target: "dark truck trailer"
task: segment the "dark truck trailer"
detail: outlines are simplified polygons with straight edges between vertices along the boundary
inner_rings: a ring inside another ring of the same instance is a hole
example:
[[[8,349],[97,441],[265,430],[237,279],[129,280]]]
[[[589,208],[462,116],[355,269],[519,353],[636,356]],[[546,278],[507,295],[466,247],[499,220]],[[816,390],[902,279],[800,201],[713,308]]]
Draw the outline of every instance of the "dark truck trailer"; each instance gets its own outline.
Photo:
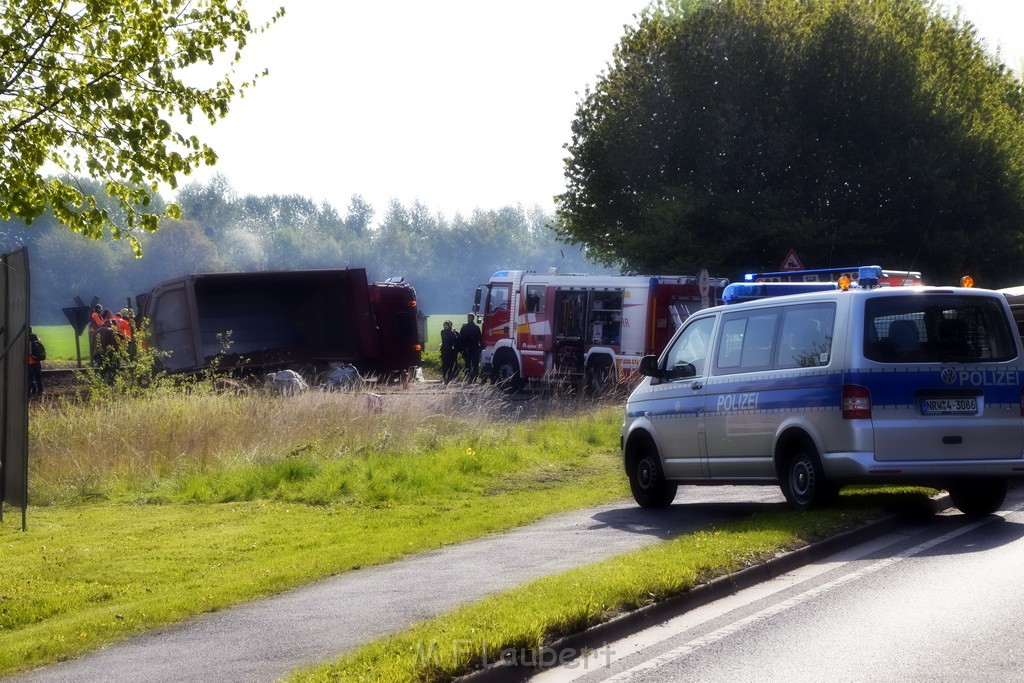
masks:
[[[159,352],[161,367],[170,372],[188,372],[208,368],[215,359],[219,368],[241,371],[310,364],[322,370],[332,363],[351,363],[364,374],[396,374],[420,365],[422,342],[414,287],[397,278],[368,284],[365,268],[340,269],[194,274],[163,282],[137,298],[138,314],[149,322],[148,344]]]

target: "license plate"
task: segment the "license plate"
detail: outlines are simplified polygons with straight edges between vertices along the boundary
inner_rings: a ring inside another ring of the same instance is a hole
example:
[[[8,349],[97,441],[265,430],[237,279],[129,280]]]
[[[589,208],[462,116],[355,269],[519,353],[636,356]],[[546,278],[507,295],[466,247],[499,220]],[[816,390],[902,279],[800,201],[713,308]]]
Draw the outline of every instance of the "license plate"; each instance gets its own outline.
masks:
[[[921,399],[921,412],[925,415],[934,415],[938,414],[947,415],[976,415],[978,412],[978,402],[977,398],[972,397],[970,398],[943,398]]]

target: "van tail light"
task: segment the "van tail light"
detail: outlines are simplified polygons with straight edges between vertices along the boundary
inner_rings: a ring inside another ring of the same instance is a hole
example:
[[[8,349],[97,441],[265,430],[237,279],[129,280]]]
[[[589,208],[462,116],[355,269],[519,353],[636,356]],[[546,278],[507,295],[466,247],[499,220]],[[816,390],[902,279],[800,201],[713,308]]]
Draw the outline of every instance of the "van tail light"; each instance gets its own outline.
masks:
[[[842,415],[843,419],[871,419],[871,402],[869,390],[865,387],[857,385],[844,385],[842,396]],[[1024,410],[1024,395],[1022,395],[1022,410]]]

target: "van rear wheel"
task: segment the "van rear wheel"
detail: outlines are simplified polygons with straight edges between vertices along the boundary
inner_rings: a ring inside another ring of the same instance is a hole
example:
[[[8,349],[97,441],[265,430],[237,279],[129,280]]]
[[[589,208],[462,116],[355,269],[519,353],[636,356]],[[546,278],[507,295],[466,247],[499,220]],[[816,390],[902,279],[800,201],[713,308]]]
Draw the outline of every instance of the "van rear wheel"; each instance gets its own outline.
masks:
[[[797,509],[810,509],[826,506],[835,501],[839,489],[827,480],[817,455],[812,448],[800,447],[786,463],[781,479],[781,488],[789,503]]]
[[[666,508],[671,505],[677,492],[677,485],[669,482],[665,479],[658,454],[650,449],[632,460],[628,473],[631,490],[636,501],[642,508]]]
[[[948,488],[953,505],[966,515],[980,517],[994,513],[1003,505],[1007,491],[1008,485],[1006,479],[996,478],[983,478],[963,481],[951,484]]]

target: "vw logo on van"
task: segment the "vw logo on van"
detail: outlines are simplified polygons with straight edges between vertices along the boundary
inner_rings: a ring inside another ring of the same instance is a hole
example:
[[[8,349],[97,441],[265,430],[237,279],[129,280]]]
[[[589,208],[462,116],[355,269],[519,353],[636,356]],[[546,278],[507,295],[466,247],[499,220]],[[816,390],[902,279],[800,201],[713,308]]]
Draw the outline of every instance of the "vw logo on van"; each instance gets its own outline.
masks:
[[[943,382],[947,384],[952,384],[956,381],[957,373],[955,369],[951,367],[946,367],[948,368],[943,368],[940,375]]]

